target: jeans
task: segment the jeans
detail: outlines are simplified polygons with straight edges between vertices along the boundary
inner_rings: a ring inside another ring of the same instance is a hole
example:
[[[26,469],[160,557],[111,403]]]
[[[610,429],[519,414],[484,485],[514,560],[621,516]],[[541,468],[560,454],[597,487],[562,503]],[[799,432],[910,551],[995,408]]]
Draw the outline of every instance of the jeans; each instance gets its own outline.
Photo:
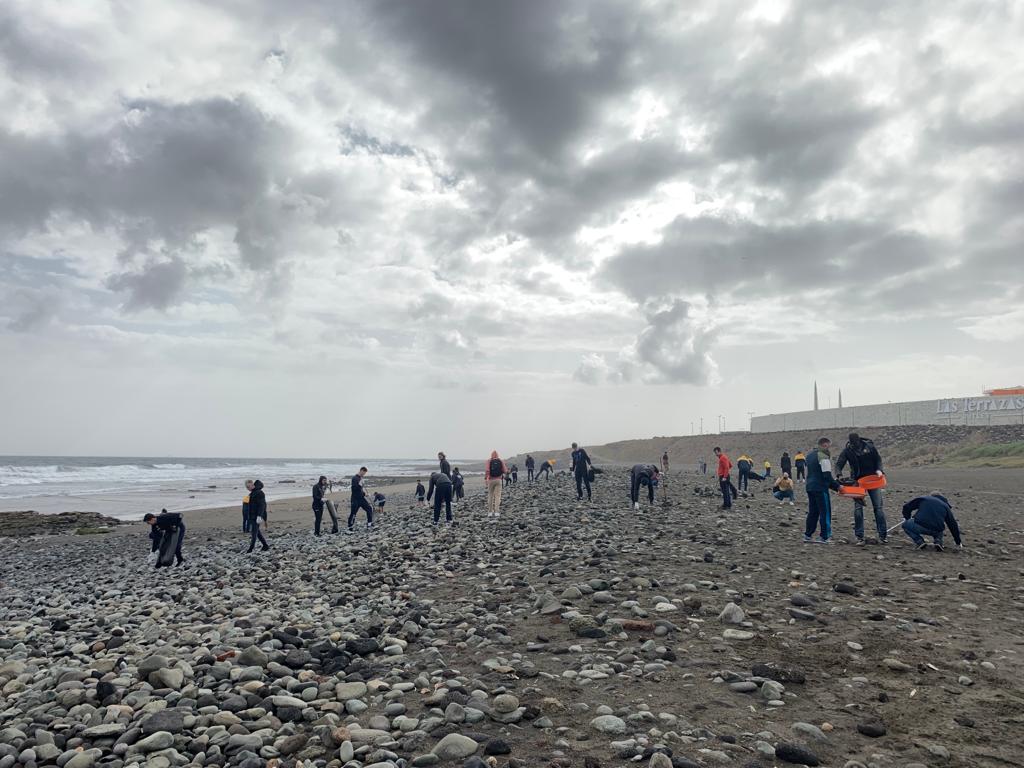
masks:
[[[749,470],[740,470],[738,482],[739,490],[748,490],[749,474]]]
[[[805,537],[811,537],[820,524],[820,538],[828,541],[831,537],[831,500],[828,491],[812,491],[808,490],[808,511],[805,529]]]
[[[575,478],[578,497],[581,501],[583,497],[583,488],[585,485],[588,500],[591,500],[591,486],[588,472],[584,471],[576,471]]]
[[[323,506],[325,505],[332,521],[332,528],[331,533],[338,533],[339,529],[335,506],[331,500],[324,500],[320,508],[313,507],[314,515],[314,531],[315,535],[319,536],[321,531],[321,525],[323,513]]]
[[[805,470],[805,464],[801,462],[796,465],[797,474],[796,479],[806,479]]]
[[[257,518],[249,521],[249,526],[251,534],[251,540],[248,552],[253,552],[255,548],[257,540],[258,539],[265,550],[270,547],[262,532],[261,518]]]
[[[776,499],[780,501],[787,500],[794,501],[794,490],[777,490],[772,494]]]
[[[534,479],[534,470],[533,468],[529,468],[527,469],[528,481],[533,481]]]
[[[249,532],[250,528],[250,523],[247,505],[243,505],[242,512],[242,528],[243,532]]]
[[[732,485],[731,480],[727,477],[723,478],[719,478],[720,488],[723,498],[723,508],[731,508],[732,504],[731,499],[731,495]]]
[[[762,480],[767,479],[771,476],[771,468],[766,468],[763,475]]]
[[[535,479],[539,481],[540,477],[543,474],[550,481],[550,468],[546,467],[536,473]]]
[[[885,540],[887,535],[887,522],[883,511],[882,494],[880,489],[867,490],[867,494],[871,500],[877,533],[880,540]],[[857,539],[864,539],[864,520],[865,502],[854,501],[854,532]]]
[[[501,478],[492,478],[487,481],[487,514],[497,516],[500,508],[502,491],[502,482]]]
[[[451,505],[452,499],[452,485],[437,485],[435,488],[435,494],[433,502],[433,521],[435,524],[439,522],[442,503],[445,505],[446,521],[450,523],[453,521]]]
[[[919,546],[925,543],[923,535],[931,536],[938,547],[943,545],[944,528],[937,531],[922,526],[912,518],[905,520],[902,526],[905,533],[912,539],[915,544]]]
[[[456,486],[453,486],[454,498],[458,500],[464,499],[464,485],[460,484]]]
[[[353,527],[359,510],[362,509],[366,512],[368,526],[373,524],[373,508],[365,497],[361,499],[351,499],[350,514],[348,520],[348,527],[351,531]]]

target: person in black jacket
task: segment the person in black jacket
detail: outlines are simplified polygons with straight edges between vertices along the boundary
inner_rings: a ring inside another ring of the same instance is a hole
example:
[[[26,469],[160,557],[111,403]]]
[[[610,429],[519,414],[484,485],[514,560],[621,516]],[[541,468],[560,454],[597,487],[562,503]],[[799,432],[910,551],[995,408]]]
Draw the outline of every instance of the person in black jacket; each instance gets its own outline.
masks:
[[[314,513],[314,535],[319,537],[321,534],[321,525],[324,508],[326,506],[332,522],[332,528],[331,533],[335,534],[339,533],[339,528],[338,519],[334,505],[331,500],[324,498],[328,490],[328,482],[326,476],[320,476],[318,481],[312,488],[312,509]]]
[[[655,499],[654,488],[656,481],[660,475],[660,471],[655,465],[647,464],[637,464],[632,467],[631,472],[631,499],[634,510],[639,510],[639,490],[642,485],[646,485],[648,489],[648,495],[649,501],[652,505]]]
[[[427,495],[427,500],[434,499],[433,514],[433,525],[438,526],[441,507],[444,502],[447,523],[451,524],[453,520],[451,505],[453,488],[452,481],[448,475],[442,472],[435,472],[431,474]]]
[[[262,481],[256,480],[253,484],[253,489],[250,495],[250,528],[251,540],[248,552],[253,553],[257,540],[260,540],[262,552],[268,550],[269,546],[263,532],[267,526],[268,510]]]
[[[589,473],[589,468],[592,463],[590,458],[585,449],[579,447],[577,443],[573,442],[572,447],[571,460],[572,462],[570,471],[574,474],[578,498],[578,500],[583,500],[583,488],[585,484],[588,501],[592,500],[591,483]]]
[[[904,505],[902,509],[904,520],[902,527],[905,532],[912,540],[919,551],[927,546],[922,536],[926,535],[933,538],[935,551],[942,552],[944,531],[948,527],[958,548],[963,549],[960,527],[953,514],[949,501],[941,494],[935,493],[930,495],[916,497]]]
[[[464,478],[458,467],[454,467],[451,478],[453,487],[453,500],[460,500],[464,499]]]
[[[450,478],[452,473],[451,470],[451,466],[444,452],[438,452],[439,466],[439,470]]]
[[[151,552],[158,552],[165,537],[171,536],[175,531],[179,532],[177,543],[174,554],[177,567],[184,563],[181,550],[186,528],[181,513],[170,513],[164,508],[159,516],[149,513],[144,516],[143,520],[151,526],[149,537],[151,541]],[[155,567],[161,567],[158,561]]]
[[[423,505],[425,497],[426,490],[421,481],[417,479],[417,482],[415,490],[415,494],[418,504]]]
[[[359,509],[364,509],[367,517],[367,531],[373,531],[373,509],[366,497],[362,482],[368,471],[364,465],[351,479],[350,504],[350,513],[347,526],[348,533],[353,533],[354,525]]]
[[[529,482],[533,481],[535,477],[534,468],[535,470],[535,460],[531,455],[527,455],[525,460],[525,464],[527,471],[527,478]]]
[[[780,460],[780,471],[784,474],[788,474],[792,478],[792,460],[788,452],[784,451]]]
[[[854,432],[848,435],[848,442],[836,461],[836,475],[840,477],[845,466],[849,465],[851,476],[856,480],[866,477],[884,475],[881,456],[872,441],[860,437],[858,433]],[[883,509],[882,489],[871,489],[866,492],[871,501],[879,542],[885,544],[887,540],[887,523]],[[863,499],[854,499],[854,531],[857,545],[864,545],[864,517],[865,503]]]

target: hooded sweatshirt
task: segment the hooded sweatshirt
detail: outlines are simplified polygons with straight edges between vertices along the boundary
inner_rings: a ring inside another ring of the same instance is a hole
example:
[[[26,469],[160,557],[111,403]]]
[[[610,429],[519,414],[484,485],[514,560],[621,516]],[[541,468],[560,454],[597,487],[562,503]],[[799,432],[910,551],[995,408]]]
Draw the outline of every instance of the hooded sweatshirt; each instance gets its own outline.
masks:
[[[263,489],[263,484],[261,480],[256,480],[250,495],[249,509],[250,517],[254,519],[257,518],[267,519],[267,511],[266,498]]]

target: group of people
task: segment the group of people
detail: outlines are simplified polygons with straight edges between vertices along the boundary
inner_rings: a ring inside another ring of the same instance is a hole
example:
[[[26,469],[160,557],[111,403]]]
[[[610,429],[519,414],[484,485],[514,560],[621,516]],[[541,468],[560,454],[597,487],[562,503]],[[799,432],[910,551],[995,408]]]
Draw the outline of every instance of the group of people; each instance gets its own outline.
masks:
[[[832,502],[830,493],[868,478],[884,476],[883,459],[872,441],[850,432],[847,443],[833,465],[830,438],[821,437],[813,450],[791,456],[785,451],[780,460],[781,474],[772,486],[773,497],[783,504],[795,505],[795,483],[804,483],[808,506],[803,541],[829,544],[832,540]],[[948,498],[938,493],[915,497],[902,506],[903,523],[887,528],[881,488],[870,487],[853,500],[853,528],[856,546],[866,544],[864,518],[867,500],[871,502],[878,544],[886,544],[890,533],[900,526],[918,549],[926,548],[925,536],[931,537],[935,551],[944,550],[944,533],[948,528],[957,546],[962,549],[961,532]],[[448,525],[454,525],[453,503],[464,498],[465,480],[458,467],[452,468],[443,451],[438,453],[438,469],[430,474],[428,489],[418,480],[414,496],[421,505],[433,501],[433,527],[439,526],[442,507]],[[146,514],[144,520],[150,527],[151,551],[158,567],[183,564],[182,545],[186,528],[182,515],[162,510],[161,515]],[[242,529],[250,538],[248,553],[254,552],[258,542],[263,552],[271,549],[266,537],[269,510],[262,482],[258,479],[245,481],[246,493],[242,505]],[[716,473],[723,501],[720,509],[727,510],[750,479],[763,480],[771,477],[771,463],[765,460],[763,476],[753,472],[753,461],[744,453],[737,461],[739,488],[731,482],[732,462],[721,447],[715,447]],[[369,469],[363,465],[350,479],[350,503],[346,533],[353,533],[360,510],[366,514],[366,531],[374,530],[374,512],[383,513],[387,497],[379,491],[370,496],[363,483]],[[517,466],[508,464],[493,450],[484,467],[487,518],[499,517],[503,485],[516,482]],[[640,490],[646,487],[649,503],[655,503],[655,490],[670,465],[667,450],[661,458],[661,468],[654,464],[635,464],[630,471],[630,500],[633,511],[640,509]],[[578,500],[592,500],[592,483],[598,470],[586,450],[574,442],[571,449],[571,472]],[[322,475],[312,489],[313,535],[321,536],[323,514],[326,509],[332,524],[331,533],[340,533],[337,506],[327,496],[334,484]],[[530,482],[549,477],[556,460],[543,460],[538,471],[534,457],[528,455],[524,461]],[[848,467],[851,479],[844,480],[843,473]]]
[[[862,482],[865,478],[884,477],[882,458],[873,442],[852,431],[846,445],[832,466],[831,440],[825,436],[818,439],[816,447],[807,453],[797,452],[792,459],[786,451],[780,460],[781,475],[773,485],[773,494],[780,504],[794,505],[795,482],[803,483],[807,494],[808,508],[803,539],[806,543],[830,543],[832,539],[832,503],[830,492],[839,492],[843,484],[876,485]],[[932,537],[935,551],[943,551],[944,530],[949,529],[957,546],[962,548],[960,530],[947,497],[937,493],[916,497],[902,507],[904,523],[888,528],[884,511],[881,487],[869,487],[864,490],[864,497],[853,497],[853,528],[856,546],[866,545],[864,517],[867,500],[871,502],[878,544],[888,544],[888,534],[900,526],[920,550],[927,546],[923,536]],[[717,459],[716,473],[723,499],[721,509],[731,509],[733,498],[747,488],[748,479],[764,480],[770,476],[770,463],[765,461],[765,474],[760,476],[752,472],[753,462],[744,453],[737,461],[739,489],[731,481],[732,462],[719,446],[713,451]],[[843,471],[849,468],[850,480],[844,482]],[[797,469],[796,481],[791,474],[794,462]]]

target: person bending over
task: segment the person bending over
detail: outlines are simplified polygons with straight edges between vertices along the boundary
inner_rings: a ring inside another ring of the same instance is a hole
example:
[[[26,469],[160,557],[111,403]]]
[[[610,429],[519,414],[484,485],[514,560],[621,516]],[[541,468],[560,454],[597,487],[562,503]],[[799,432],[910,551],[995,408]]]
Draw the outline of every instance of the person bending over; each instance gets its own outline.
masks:
[[[151,552],[159,552],[166,538],[169,542],[171,537],[177,534],[177,541],[174,553],[174,557],[176,561],[176,566],[180,566],[184,562],[182,554],[182,544],[186,529],[184,521],[180,513],[170,513],[163,508],[159,516],[149,513],[144,516],[143,520],[151,526],[149,537],[151,541]],[[157,568],[162,567],[158,559],[156,564]]]
[[[641,485],[646,485],[648,490],[648,498],[650,503],[653,504],[655,499],[654,488],[657,480],[660,475],[660,471],[655,465],[649,464],[637,464],[632,467],[631,472],[631,499],[634,510],[639,510],[639,494]]]
[[[902,509],[904,520],[902,527],[904,531],[912,540],[919,551],[927,548],[923,536],[927,535],[933,539],[935,551],[940,552],[944,550],[943,544],[944,532],[948,526],[958,549],[963,549],[960,527],[952,511],[952,506],[946,497],[936,492],[930,495],[919,496],[906,503]]]

